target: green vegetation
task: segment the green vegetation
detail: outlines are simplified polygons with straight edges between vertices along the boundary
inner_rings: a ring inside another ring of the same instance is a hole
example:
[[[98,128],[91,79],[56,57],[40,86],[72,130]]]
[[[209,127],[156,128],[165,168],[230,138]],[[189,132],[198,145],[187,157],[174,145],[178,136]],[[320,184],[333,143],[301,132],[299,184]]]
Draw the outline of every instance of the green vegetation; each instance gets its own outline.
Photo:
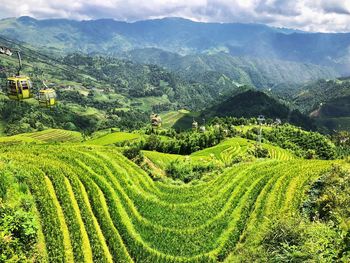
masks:
[[[194,132],[174,133],[173,136],[168,138],[163,136],[163,137],[156,134],[152,134],[144,139],[137,141],[133,142],[127,141],[124,143],[117,144],[121,146],[128,145],[133,145],[141,149],[146,150],[185,155],[187,155],[199,150],[216,145],[226,137],[224,136],[229,136],[223,131],[212,128],[205,133]]]
[[[281,217],[272,222],[270,228],[262,238],[260,251],[250,251],[250,254],[241,253],[250,260],[257,259],[260,261],[278,262],[347,262],[350,258],[349,233],[349,210],[348,206],[349,198],[349,170],[344,166],[334,165],[323,172],[318,180],[312,184],[308,192],[306,200],[300,207],[302,214],[293,214],[293,217]]]
[[[276,128],[269,131],[264,131],[264,137],[269,141],[278,145],[283,148],[292,150],[297,156],[306,157],[306,159],[309,155],[310,151],[314,151],[316,158],[325,159],[334,159],[337,157],[336,152],[336,148],[334,144],[326,137],[318,133],[314,132],[306,132],[302,130],[289,125],[285,125]]]
[[[27,137],[32,138],[39,141],[46,142],[78,142],[82,140],[83,139],[81,133],[73,131],[62,130],[58,129],[50,129],[42,131],[33,133],[31,133],[22,134],[15,136],[17,137],[21,136],[22,137]]]
[[[39,143],[66,142],[78,142],[83,140],[82,134],[78,132],[59,129],[49,129],[47,130],[30,133],[25,133],[12,136],[5,137],[1,137],[0,139],[0,143],[7,144],[23,143],[24,142],[28,143],[32,142]]]
[[[198,157],[208,157],[212,156],[221,161],[226,165],[230,165],[234,162],[236,162],[247,157],[250,155],[254,156],[254,155],[256,147],[256,142],[242,138],[232,138],[234,139],[229,139],[213,147],[202,150],[191,154],[191,156]],[[259,158],[262,157],[269,157],[273,159],[284,160],[289,160],[295,158],[293,154],[287,150],[268,144],[262,144],[262,148],[269,152],[264,156],[255,156]]]
[[[166,168],[165,171],[166,175],[171,178],[175,180],[179,180],[184,182],[185,183],[189,183],[189,182],[194,180],[198,180],[202,178],[204,174],[212,171],[216,168],[213,162],[199,163],[195,163],[193,162],[189,159],[177,159],[175,160],[170,162]]]
[[[349,102],[350,98],[350,82],[348,78],[341,78],[343,79],[329,80],[320,80],[301,87],[293,91],[291,94],[283,95],[294,107],[298,107],[303,113],[308,114],[313,118],[314,118],[320,131],[327,133],[332,133],[335,131],[350,131],[350,124],[349,120],[350,108]]]
[[[94,138],[91,140],[86,141],[87,144],[98,145],[109,145],[118,143],[126,141],[134,140],[139,139],[142,137],[141,134],[134,133],[118,132],[114,132],[97,138]]]
[[[4,165],[2,163],[0,174],[0,262],[22,262],[39,261],[45,257],[45,249],[43,246],[43,240],[40,236],[40,229],[37,214],[35,207],[33,198],[30,194],[28,187],[25,181],[26,179],[20,171],[15,169],[10,172],[8,169],[3,169]]]
[[[166,113],[162,115],[162,127],[167,128],[172,128],[178,120],[183,118],[184,116],[189,115],[190,112],[182,109],[182,110],[175,111],[171,111]]]
[[[321,243],[335,241],[334,245],[325,247],[320,257],[327,259],[331,256],[346,257],[348,247],[340,245],[344,242],[339,236],[345,237],[347,232],[347,191],[341,194],[328,188],[332,185],[339,189],[346,188],[349,165],[342,161],[310,160],[298,158],[297,153],[313,150],[312,159],[329,159],[334,156],[321,155],[329,151],[330,141],[320,134],[302,131],[293,126],[263,127],[263,143],[256,144],[257,126],[249,123],[254,120],[231,118],[217,119],[218,125],[208,125],[205,133],[196,131],[177,133],[173,130],[155,129],[147,129],[140,133],[112,132],[109,128],[80,143],[82,137],[74,131],[50,130],[13,136],[12,140],[17,143],[0,143],[0,191],[4,207],[11,207],[3,218],[8,218],[7,213],[29,231],[31,241],[24,243],[25,234],[20,234],[15,243],[8,243],[6,237],[11,235],[11,228],[3,227],[5,239],[3,257],[30,259],[59,262],[219,262],[257,261],[264,258],[273,262],[296,258],[309,259],[316,249],[321,249]],[[324,211],[324,207],[332,209],[331,216],[316,222],[307,221]],[[341,233],[331,227],[330,219],[342,227]],[[278,146],[283,139],[290,142],[285,149]],[[341,170],[330,170],[333,164],[342,166]],[[319,240],[318,246],[309,246],[314,239]],[[28,199],[30,204],[23,206],[22,198]],[[339,134],[339,141],[348,135]],[[310,193],[308,200],[304,198],[305,193]],[[241,130],[240,123],[248,124]],[[20,210],[20,219],[14,216]]]
[[[271,59],[271,54],[285,58],[284,52],[291,56],[305,56],[307,61],[324,61],[321,55],[329,51],[306,52],[300,40],[306,36],[321,42],[317,34],[301,34],[283,29],[274,29],[258,25],[235,25],[201,24],[179,19],[163,19],[150,22],[124,23],[108,20],[77,22],[63,20],[39,21],[28,17],[0,20],[0,31],[22,38],[37,47],[0,38],[0,44],[22,51],[24,67],[23,74],[30,76],[35,85],[34,96],[42,86],[42,79],[57,92],[59,103],[55,108],[41,108],[35,98],[20,102],[8,100],[4,92],[0,95],[0,133],[9,136],[0,138],[0,262],[87,262],[112,263],[153,262],[157,263],[272,262],[350,262],[350,164],[350,135],[347,131],[349,113],[349,80],[320,81],[299,87],[302,83],[322,77],[331,78],[338,75],[333,69],[316,65]],[[15,57],[0,59],[0,85],[5,88],[6,76],[14,73],[17,65]],[[150,113],[161,113],[163,127],[151,127]],[[251,41],[254,34],[263,35],[266,47],[255,46],[256,41]],[[280,38],[281,52],[277,53],[267,48]],[[148,28],[157,28],[160,22],[163,28],[155,37]],[[184,56],[156,49],[160,47],[182,52]],[[312,130],[326,132],[336,128],[331,134],[326,136]],[[229,54],[245,55],[248,50],[250,57],[233,57]],[[39,38],[32,36],[44,30],[48,32]],[[194,28],[201,38],[192,38]],[[330,57],[335,61],[343,56],[341,51],[337,57]],[[334,36],[330,34],[327,38],[331,44]],[[263,114],[267,120],[256,119]],[[265,89],[264,93],[252,88]],[[76,51],[89,51],[87,55]]]
[[[177,154],[172,154],[164,153],[153,151],[142,151],[142,152],[146,158],[147,158],[154,164],[158,167],[163,170],[165,170],[168,165],[172,162],[181,159],[181,160],[189,157],[186,156]]]
[[[304,115],[297,110],[291,110],[288,106],[274,98],[260,91],[248,90],[232,97],[210,108],[205,110],[202,114],[203,117],[234,117],[238,118],[242,117],[249,118],[256,118],[260,115],[264,115],[268,119],[268,123],[273,123],[276,118],[281,120],[304,128],[308,130],[314,130],[316,127],[312,120],[308,117]]]
[[[329,67],[303,63],[293,62],[289,59],[285,61],[269,57],[268,58],[254,57],[250,54],[247,56],[240,56],[235,53],[232,55],[227,52],[219,50],[202,54],[191,54],[184,56],[164,51],[164,47],[160,47],[163,49],[149,48],[133,50],[127,53],[126,58],[143,63],[160,65],[177,73],[183,75],[186,79],[195,80],[201,79],[209,81],[213,86],[220,84],[227,87],[233,83],[237,84],[253,86],[259,89],[266,88],[273,88],[278,87],[286,92],[290,88],[287,86],[292,86],[300,85],[311,80],[317,80],[322,78],[331,79],[337,76],[337,73]],[[217,91],[225,95],[225,90],[221,88]],[[214,74],[217,76],[216,81],[212,82]]]
[[[163,262],[166,260],[172,262],[212,262],[226,259],[241,242],[239,236],[244,235],[247,240],[263,234],[265,229],[250,221],[257,216],[272,220],[276,214],[286,214],[285,209],[294,210],[302,201],[297,197],[304,192],[305,182],[316,179],[321,171],[331,164],[324,161],[269,161],[238,164],[195,184],[173,186],[163,182],[155,182],[145,173],[136,166],[125,159],[118,151],[111,147],[48,145],[32,145],[24,146],[18,145],[1,149],[0,159],[5,164],[11,159],[11,165],[3,165],[2,172],[12,174],[14,167],[23,175],[36,203],[41,218],[40,222],[45,239],[45,245],[49,259],[56,262],[72,258],[76,261],[88,261],[89,256],[100,262],[108,262],[111,257],[116,261],[124,262],[141,261]],[[289,193],[285,202],[275,203],[274,210],[266,209],[262,198],[271,198],[278,193]],[[176,167],[174,175],[184,175],[183,170]],[[24,153],[27,158],[25,164],[21,157]],[[90,248],[92,254],[81,253]],[[260,213],[255,209],[256,205],[261,206]],[[198,171],[192,167],[194,174]]]
[[[173,130],[169,131],[170,139],[158,134],[167,134],[167,131],[158,130],[152,134],[152,130],[146,131],[152,135],[140,140],[130,141],[126,141],[118,144],[119,146],[132,145],[140,149],[175,154],[188,155],[198,151],[209,152],[219,158],[227,148],[233,147],[229,143],[239,139],[229,140],[226,139],[238,136],[251,140],[252,142],[238,141],[239,148],[245,144],[246,151],[258,156],[264,152],[268,156],[276,156],[271,144],[287,150],[285,155],[287,159],[289,155],[295,155],[303,158],[312,159],[334,159],[341,157],[345,154],[340,152],[340,147],[338,147],[328,138],[316,132],[308,132],[290,125],[263,126],[253,125],[249,123],[257,121],[254,119],[221,118],[216,118],[212,121],[216,125],[210,125],[206,126],[206,131],[202,132],[194,131],[189,131],[175,134]],[[262,149],[257,152],[256,145],[258,141],[259,131],[260,127],[262,130],[263,142],[267,142],[266,150]],[[238,124],[248,124],[247,126]]]
[[[320,105],[320,103],[325,103],[332,100],[339,98],[345,97],[350,95],[350,81],[347,79],[338,79],[336,80],[321,80],[306,85],[297,90],[297,94],[294,96],[293,101],[303,112],[309,113],[317,109]]]

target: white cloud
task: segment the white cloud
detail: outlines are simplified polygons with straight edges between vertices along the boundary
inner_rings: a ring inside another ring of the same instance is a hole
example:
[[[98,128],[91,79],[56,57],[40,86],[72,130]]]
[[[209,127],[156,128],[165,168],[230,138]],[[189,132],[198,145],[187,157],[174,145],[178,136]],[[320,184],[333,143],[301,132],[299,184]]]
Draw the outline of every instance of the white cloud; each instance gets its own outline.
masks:
[[[234,22],[257,23],[265,23],[273,26],[295,28],[310,31],[333,32],[350,32],[350,1],[338,0],[189,0],[149,0],[145,1],[135,0],[25,0],[1,0],[0,17],[16,17],[26,15],[41,19],[48,18],[90,19],[107,18],[113,18],[117,20],[130,21],[173,16],[177,16],[187,18],[198,21],[211,22]]]

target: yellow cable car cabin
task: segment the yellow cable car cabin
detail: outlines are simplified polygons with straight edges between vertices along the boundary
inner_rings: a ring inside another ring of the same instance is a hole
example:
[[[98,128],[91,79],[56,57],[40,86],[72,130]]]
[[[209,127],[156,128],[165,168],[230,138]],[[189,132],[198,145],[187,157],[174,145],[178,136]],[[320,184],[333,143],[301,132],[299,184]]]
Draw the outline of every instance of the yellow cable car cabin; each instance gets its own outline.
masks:
[[[11,99],[16,100],[20,100],[27,99],[31,97],[32,97],[31,92],[32,86],[31,82],[29,78],[25,76],[18,76],[14,77],[11,77],[7,78],[8,84],[8,97]]]
[[[40,105],[48,107],[54,106],[56,103],[56,97],[57,97],[56,93],[54,89],[42,89],[44,90],[40,90],[39,95],[39,101]]]

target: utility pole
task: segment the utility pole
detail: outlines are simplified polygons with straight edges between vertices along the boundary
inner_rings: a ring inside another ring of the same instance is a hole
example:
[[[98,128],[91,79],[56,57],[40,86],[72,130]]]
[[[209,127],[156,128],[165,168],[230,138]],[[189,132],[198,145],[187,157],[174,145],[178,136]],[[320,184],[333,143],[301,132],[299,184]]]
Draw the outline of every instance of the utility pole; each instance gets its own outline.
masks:
[[[265,117],[263,115],[259,115],[257,119],[259,123],[260,128],[259,126],[258,142],[259,147],[260,146],[262,141],[262,125],[265,120]]]

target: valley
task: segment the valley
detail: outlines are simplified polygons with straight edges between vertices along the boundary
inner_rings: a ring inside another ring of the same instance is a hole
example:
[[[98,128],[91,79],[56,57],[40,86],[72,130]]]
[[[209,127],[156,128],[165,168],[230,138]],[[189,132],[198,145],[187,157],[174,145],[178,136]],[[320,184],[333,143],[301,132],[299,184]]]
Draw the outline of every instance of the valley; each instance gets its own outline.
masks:
[[[136,21],[109,19],[69,19],[74,12],[65,12],[65,17],[40,19],[24,15],[0,18],[0,262],[96,262],[145,263],[272,262],[350,262],[350,79],[348,47],[350,43],[350,33],[312,32],[256,23],[194,21],[182,18],[153,16],[149,19]],[[64,1],[54,7],[64,6]]]

